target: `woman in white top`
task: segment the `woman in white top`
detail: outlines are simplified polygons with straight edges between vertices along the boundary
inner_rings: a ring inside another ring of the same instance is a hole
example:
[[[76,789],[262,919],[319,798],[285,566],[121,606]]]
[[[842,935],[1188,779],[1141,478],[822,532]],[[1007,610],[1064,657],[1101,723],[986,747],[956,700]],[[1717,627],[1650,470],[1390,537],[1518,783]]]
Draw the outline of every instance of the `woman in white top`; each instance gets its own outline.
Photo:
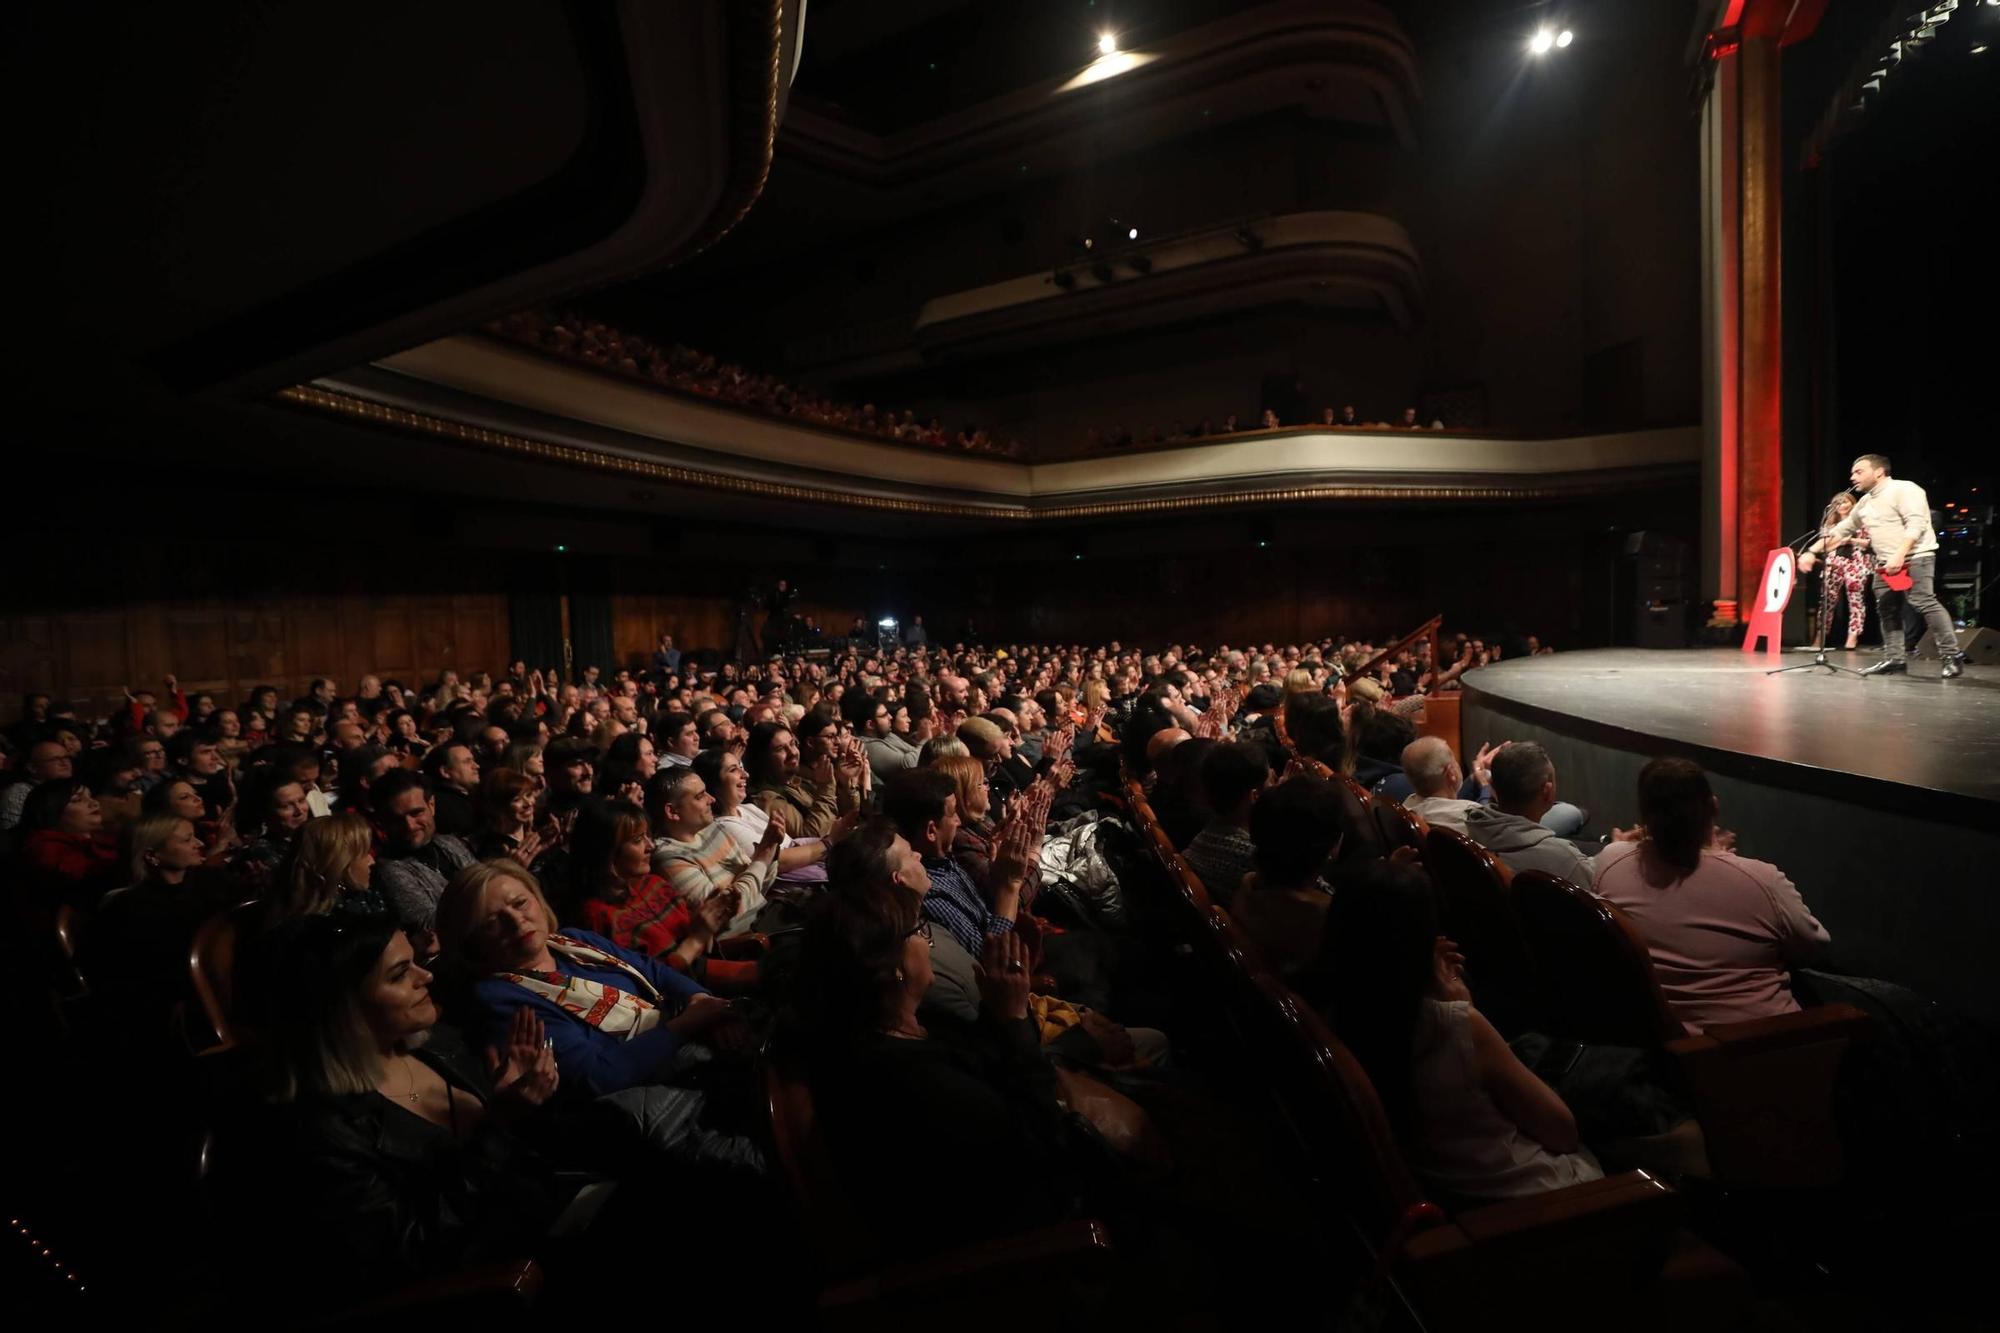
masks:
[[[691,765],[714,800],[714,817],[745,850],[754,849],[762,839],[770,817],[765,810],[747,800],[747,771],[735,751],[706,749],[696,755]],[[824,883],[826,853],[835,839],[796,839],[787,834],[780,845],[776,878],[788,883]],[[855,822],[851,816],[836,825],[836,837]]]
[[[1533,1194],[1601,1178],[1602,1168],[1580,1141],[1574,1116],[1558,1094],[1521,1063],[1495,1028],[1470,1002],[1455,945],[1439,936],[1430,889],[1421,871],[1383,861],[1351,876],[1331,902],[1314,999],[1324,1002],[1334,1029],[1369,1073],[1413,1169],[1435,1189],[1464,1198],[1502,1198]]]

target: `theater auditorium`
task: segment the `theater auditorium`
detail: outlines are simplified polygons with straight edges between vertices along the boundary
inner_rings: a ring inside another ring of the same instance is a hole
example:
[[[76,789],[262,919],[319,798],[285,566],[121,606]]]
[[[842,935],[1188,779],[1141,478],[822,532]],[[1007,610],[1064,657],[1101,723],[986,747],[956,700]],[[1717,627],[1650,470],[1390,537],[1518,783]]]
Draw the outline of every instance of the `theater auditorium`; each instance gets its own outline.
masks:
[[[17,1323],[173,1330],[672,1325],[680,1329],[1958,1330],[1991,1327],[2000,1184],[2000,630],[1994,629],[1993,220],[2000,205],[1999,0],[361,0],[353,5],[15,5],[6,42],[13,314],[6,327],[11,574],[0,590],[0,892],[22,984],[0,1196],[0,1280]]]

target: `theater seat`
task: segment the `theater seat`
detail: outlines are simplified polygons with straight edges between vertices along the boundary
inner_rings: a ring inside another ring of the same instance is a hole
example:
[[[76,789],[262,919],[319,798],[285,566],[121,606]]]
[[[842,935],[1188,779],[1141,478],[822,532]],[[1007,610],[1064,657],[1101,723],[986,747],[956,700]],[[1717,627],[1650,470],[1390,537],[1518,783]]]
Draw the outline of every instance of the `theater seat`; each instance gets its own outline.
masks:
[[[251,1033],[234,1012],[235,976],[238,943],[244,932],[252,927],[257,904],[250,900],[208,919],[195,935],[189,952],[190,983],[214,1041],[202,1049],[201,1054],[216,1054],[234,1048]]]
[[[1465,976],[1477,1007],[1505,1035],[1511,1038],[1527,1031],[1546,1031],[1536,964],[1516,917],[1510,887],[1512,872],[1489,851],[1457,831],[1433,825],[1424,838],[1424,862],[1437,892],[1440,926],[1444,934],[1458,944],[1466,960]]]
[[[934,1329],[939,1326],[991,1327],[1043,1319],[1066,1281],[1105,1274],[1112,1260],[1111,1236],[1101,1222],[1089,1219],[1067,1221],[909,1261],[898,1261],[879,1244],[847,1203],[817,1123],[810,1086],[788,1052],[773,1049],[762,1062],[761,1074],[774,1149],[797,1203],[823,1279],[817,1303],[829,1327]]]
[[[1428,825],[1415,813],[1399,802],[1378,793],[1370,793],[1370,809],[1386,852],[1406,847],[1422,852]]]
[[[1726,1185],[1766,1188],[1826,1187],[1839,1183],[1845,1164],[1834,1118],[1834,1086],[1849,1045],[1867,1031],[1867,1016],[1850,1005],[1830,1005],[1765,1019],[1711,1026],[1701,1036],[1688,1035],[1660,990],[1644,940],[1621,910],[1566,880],[1543,872],[1525,871],[1513,877],[1512,890],[1522,928],[1540,965],[1550,1035],[1591,1042],[1664,1049],[1686,1077],[1715,1178]]]
[[[1374,1282],[1394,1285],[1427,1329],[1670,1327],[1729,1326],[1752,1299],[1747,1277],[1730,1260],[1681,1229],[1682,1201],[1671,1188],[1643,1172],[1627,1172],[1548,1193],[1449,1211],[1425,1193],[1407,1164],[1368,1075],[1312,1009],[1274,977],[1263,973],[1252,982],[1262,998],[1258,1052],[1272,1072],[1321,1194],[1350,1217],[1375,1262]]]

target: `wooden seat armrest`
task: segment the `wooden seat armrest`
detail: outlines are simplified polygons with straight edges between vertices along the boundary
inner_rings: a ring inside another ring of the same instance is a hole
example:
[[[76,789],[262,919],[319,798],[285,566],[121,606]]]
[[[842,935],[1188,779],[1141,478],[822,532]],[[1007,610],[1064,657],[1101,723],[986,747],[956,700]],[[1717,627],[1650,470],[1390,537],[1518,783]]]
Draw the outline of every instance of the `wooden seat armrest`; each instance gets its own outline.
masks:
[[[1814,1042],[1857,1038],[1867,1030],[1870,1020],[1861,1010],[1849,1004],[1833,1004],[1772,1017],[1709,1026],[1702,1035],[1682,1038],[1668,1044],[1669,1051],[1683,1058],[1717,1052],[1737,1057]]]
[[[715,952],[722,958],[734,961],[746,961],[759,959],[767,953],[769,948],[769,936],[759,933],[746,933],[721,937],[716,941]]]
[[[495,1315],[511,1309],[517,1312],[532,1304],[544,1284],[544,1272],[534,1259],[520,1258],[468,1268],[436,1278],[408,1284],[364,1303],[342,1310],[306,1327],[329,1329],[356,1327],[377,1322],[384,1316],[453,1307],[477,1307]]]
[[[1093,1272],[1109,1262],[1113,1251],[1108,1230],[1097,1220],[1087,1219],[1060,1223],[1021,1234],[980,1242],[914,1262],[893,1264],[868,1275],[832,1285],[820,1294],[822,1308],[843,1308],[879,1300],[918,1298],[930,1293],[962,1299],[982,1284],[1005,1285],[1028,1283],[1038,1287],[1062,1278]]]
[[[1831,1005],[1776,1017],[1711,1027],[1701,1035],[1681,1038],[1666,1044],[1688,1080],[1715,1179],[1726,1184],[1770,1188],[1822,1188],[1838,1184],[1844,1172],[1844,1158],[1833,1106],[1835,1084],[1848,1048],[1864,1034],[1871,1020],[1852,1005]]]
[[[1624,1225],[1648,1213],[1657,1215],[1657,1224],[1664,1233],[1678,1224],[1682,1202],[1669,1187],[1642,1171],[1630,1171],[1553,1191],[1482,1205],[1456,1213],[1449,1226],[1421,1233],[1411,1238],[1409,1254],[1434,1253],[1443,1246],[1441,1232],[1457,1231],[1467,1244],[1488,1245],[1555,1228],[1596,1228],[1615,1224]]]

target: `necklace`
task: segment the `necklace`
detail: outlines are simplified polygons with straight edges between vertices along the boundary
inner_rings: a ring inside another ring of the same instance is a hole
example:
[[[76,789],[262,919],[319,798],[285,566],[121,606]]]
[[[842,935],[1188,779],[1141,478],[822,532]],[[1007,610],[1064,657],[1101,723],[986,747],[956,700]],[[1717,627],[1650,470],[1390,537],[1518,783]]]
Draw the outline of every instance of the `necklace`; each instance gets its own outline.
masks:
[[[420,1095],[414,1070],[411,1066],[411,1061],[405,1056],[404,1064],[411,1090],[397,1095],[412,1103],[419,1101]]]

